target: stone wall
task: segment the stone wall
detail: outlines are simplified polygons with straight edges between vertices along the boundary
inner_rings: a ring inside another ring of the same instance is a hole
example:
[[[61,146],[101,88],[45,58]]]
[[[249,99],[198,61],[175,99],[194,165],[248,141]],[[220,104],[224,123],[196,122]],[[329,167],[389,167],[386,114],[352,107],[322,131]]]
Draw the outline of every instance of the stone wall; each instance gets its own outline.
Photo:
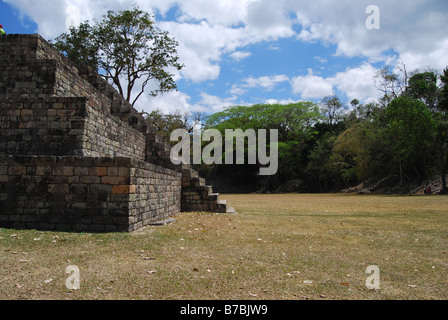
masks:
[[[89,103],[87,106],[87,111],[85,121],[85,134],[83,144],[84,156],[104,157],[109,156],[113,157],[118,156],[131,157],[143,161],[145,160],[146,142],[145,134],[139,132],[117,117],[112,115],[104,110],[98,109],[96,106]]]
[[[7,156],[0,158],[0,224],[5,227],[46,229],[66,231],[84,231],[101,232],[132,231],[180,212],[181,174],[158,166],[128,158],[111,158]]]
[[[40,98],[22,97],[0,101],[0,155],[83,155],[83,146],[85,122],[87,111],[87,98],[62,98],[58,97]]]

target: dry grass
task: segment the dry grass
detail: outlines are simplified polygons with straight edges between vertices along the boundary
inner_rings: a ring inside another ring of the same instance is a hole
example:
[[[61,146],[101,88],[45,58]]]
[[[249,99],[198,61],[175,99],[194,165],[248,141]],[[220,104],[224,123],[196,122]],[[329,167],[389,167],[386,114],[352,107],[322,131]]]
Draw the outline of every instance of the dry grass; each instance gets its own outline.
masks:
[[[222,197],[238,210],[237,214],[182,213],[172,225],[149,229],[133,234],[80,234],[0,229],[0,299],[156,299],[160,300],[221,299],[261,300],[266,299],[296,300],[303,299],[448,299],[448,227],[448,197],[422,197],[327,195],[226,195]],[[70,265],[78,265],[81,275],[81,290],[71,291],[65,287],[65,268]],[[366,288],[366,267],[374,264],[380,268],[380,290],[373,291]]]

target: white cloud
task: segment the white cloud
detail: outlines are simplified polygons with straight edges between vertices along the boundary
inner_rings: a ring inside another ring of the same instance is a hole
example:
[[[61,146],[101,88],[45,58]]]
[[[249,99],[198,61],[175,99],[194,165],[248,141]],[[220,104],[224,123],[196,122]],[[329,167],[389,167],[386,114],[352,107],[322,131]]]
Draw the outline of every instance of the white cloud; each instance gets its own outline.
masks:
[[[342,72],[337,73],[335,76],[326,78],[314,75],[312,69],[308,70],[308,74],[305,76],[300,76],[293,78],[291,82],[293,93],[300,94],[302,99],[320,99],[335,94],[336,88],[350,100],[357,99],[362,102],[366,102],[370,99],[380,97],[379,91],[374,86],[374,78],[378,70],[367,62],[362,65],[355,68],[349,68]]]
[[[280,38],[285,38],[293,36],[295,33],[292,28],[293,26],[293,21],[288,16],[288,12],[286,8],[286,3],[289,1],[281,0],[274,1],[270,0],[260,0],[256,1],[251,1],[247,7],[247,14],[241,19],[246,25],[249,32],[248,33],[253,37],[263,40],[269,39],[274,40]]]
[[[251,52],[237,51],[231,54],[230,53],[230,57],[235,61],[240,61],[247,58],[251,56],[252,54]]]
[[[380,30],[369,30],[364,26],[367,18],[366,7],[372,3],[366,0],[358,1],[347,0],[333,1],[328,0],[314,1],[290,0],[288,9],[296,12],[297,18],[297,23],[303,27],[298,36],[299,40],[307,42],[319,42],[337,45],[336,54],[350,57],[363,56],[370,61],[383,61],[388,58],[383,54],[392,47],[402,56],[410,69],[421,68],[428,65],[441,69],[448,64],[448,57],[445,53],[448,35],[443,27],[448,19],[448,2],[444,0],[422,0],[408,1],[404,4],[402,0],[378,0],[373,3],[379,7],[381,25]],[[424,56],[429,58],[425,62]]]
[[[177,111],[183,112],[203,112],[209,114],[215,113],[221,111],[225,108],[235,105],[237,97],[233,96],[225,98],[220,98],[220,97],[201,92],[200,97],[201,97],[199,102],[194,104],[190,102],[191,98],[189,95],[178,91],[165,93],[156,97],[142,96],[142,99],[137,102],[136,109],[139,111],[144,111],[149,113],[155,109],[159,109],[166,113],[173,113]]]
[[[253,88],[260,87],[267,90],[268,91],[272,91],[276,85],[282,82],[284,82],[289,81],[289,77],[285,75],[275,75],[273,76],[264,76],[257,78],[251,77],[244,79],[245,85],[243,85],[244,87]]]
[[[186,79],[194,82],[198,82],[217,79],[220,73],[220,62],[222,54],[233,51],[238,47],[246,43],[244,32],[240,29],[228,28],[219,25],[211,26],[205,20],[199,24],[182,23],[172,22],[164,22],[160,23],[162,29],[167,30],[179,43],[178,53],[182,63],[186,66],[181,73]]]
[[[314,59],[321,63],[323,63],[323,64],[328,62],[328,60],[329,59],[318,56],[315,56]]]
[[[266,91],[272,91],[280,83],[289,81],[289,77],[283,74],[282,75],[264,76],[256,78],[252,76],[244,79],[242,84],[234,84],[231,89],[231,94],[237,95],[241,95],[247,92],[249,88],[260,88]]]
[[[208,23],[213,24],[222,25],[230,27],[239,24],[247,13],[247,7],[252,0],[240,0],[236,1],[222,0],[215,0],[212,2],[209,0],[191,0],[187,1],[178,1],[178,5],[180,6],[182,13],[180,20],[184,22],[193,21],[201,21],[205,19]]]
[[[272,105],[280,104],[281,105],[286,105],[296,103],[301,101],[302,100],[285,99],[277,100],[279,99],[269,99],[265,101],[265,104]]]
[[[361,101],[365,101],[370,98],[379,98],[380,96],[379,92],[374,86],[374,78],[378,70],[369,64],[366,63],[361,66],[356,68],[350,68],[343,72],[337,73],[335,77],[328,80],[328,81],[346,95],[349,100],[357,99]]]
[[[215,96],[202,92],[201,95],[201,99],[200,104],[204,106],[208,112],[214,113],[219,112],[223,110],[228,107],[234,106],[236,103],[236,96],[233,96],[229,98],[222,98]]]
[[[154,110],[158,109],[162,110],[165,114],[173,113],[177,111],[183,112],[200,111],[202,112],[206,110],[200,105],[190,103],[191,97],[184,93],[178,91],[174,91],[159,95],[156,97],[151,97],[147,95],[142,95],[141,100],[140,98],[135,107],[139,111],[144,111],[149,113]]]
[[[239,96],[244,94],[249,90],[245,89],[244,89],[239,86],[235,84],[233,84],[231,89],[230,92],[233,95],[237,95]]]
[[[293,93],[298,94],[304,99],[315,99],[322,98],[326,96],[334,95],[333,87],[332,83],[326,79],[314,75],[312,69],[309,69],[307,76],[300,76],[293,78],[291,82]]]

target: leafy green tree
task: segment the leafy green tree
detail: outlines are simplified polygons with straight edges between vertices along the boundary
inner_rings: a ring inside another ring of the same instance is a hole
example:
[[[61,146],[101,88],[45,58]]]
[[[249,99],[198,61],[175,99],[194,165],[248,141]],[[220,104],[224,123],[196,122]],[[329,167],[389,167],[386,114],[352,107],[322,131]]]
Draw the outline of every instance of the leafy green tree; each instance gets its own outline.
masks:
[[[252,129],[256,130],[261,129],[279,129],[279,141],[283,141],[305,139],[308,135],[313,133],[312,125],[316,123],[320,118],[318,108],[313,102],[300,102],[298,103],[283,105],[255,105],[250,107],[240,106],[233,107],[212,115],[207,118],[206,126],[216,128],[222,132],[226,129],[236,129],[238,128],[243,130]]]
[[[99,72],[106,79],[112,83],[127,101],[134,105],[144,92],[148,85],[157,84],[157,89],[148,92],[152,96],[177,89],[172,70],[180,70],[184,67],[179,62],[177,51],[178,43],[165,32],[155,26],[154,17],[134,6],[134,10],[118,11],[120,12],[109,11],[101,21],[96,21],[92,27],[87,20],[77,28],[71,28],[69,33],[64,33],[57,37],[55,45],[57,49],[66,54],[68,58],[78,63],[84,64]]]
[[[161,109],[157,109],[146,115],[145,119],[147,123],[150,130],[156,132],[165,137],[167,141],[170,141],[170,136],[173,131],[177,129],[185,129],[192,133],[192,126],[189,115],[186,113],[182,113],[178,111],[171,114],[164,114]]]
[[[358,183],[374,178],[382,177],[390,171],[388,165],[391,153],[384,138],[383,128],[378,123],[369,121],[362,121],[354,123],[345,131],[339,135],[335,141],[332,153],[332,157],[338,159],[343,169],[341,173],[346,183]]]
[[[444,112],[448,113],[448,67],[444,69],[443,73],[440,77],[442,84],[440,92],[439,109]]]
[[[403,173],[411,170],[418,174],[424,173],[430,155],[431,155],[433,143],[435,138],[435,122],[428,107],[421,101],[406,96],[402,96],[393,100],[386,109],[387,132],[388,140],[391,144],[395,160],[398,165],[401,183],[403,183]]]
[[[434,110],[437,106],[438,102],[439,90],[437,84],[437,74],[434,72],[426,72],[422,73],[417,73],[412,76],[409,80],[408,86],[406,89],[406,94],[412,98],[421,100],[427,105],[430,110]]]
[[[440,171],[442,186],[442,192],[446,195],[448,192],[447,188],[446,173],[446,162],[448,158],[446,155],[448,147],[448,118],[447,113],[441,112],[437,112],[434,116],[436,123],[436,140],[438,147],[439,161]]]
[[[201,128],[203,122],[206,117],[204,113],[198,112],[190,112],[192,113],[176,111],[174,113],[166,114],[159,108],[149,113],[142,113],[145,117],[149,130],[157,133],[166,138],[167,141],[170,141],[171,135],[174,130],[179,129],[184,129],[188,131],[191,135],[196,128]],[[176,144],[175,142],[172,143]]]
[[[55,47],[62,52],[72,61],[80,65],[90,67],[94,72],[98,72],[100,62],[99,53],[99,46],[93,36],[95,30],[87,21],[80,24],[78,28],[72,27],[70,28],[69,33],[64,33],[55,39],[56,40]]]
[[[445,171],[446,173],[446,162],[448,158],[448,154],[446,157],[448,146],[448,68],[445,68],[442,75],[440,77],[441,83],[441,87],[439,93],[438,111],[435,116],[437,124],[437,139],[439,146],[439,151],[440,169],[442,181],[442,193],[447,194],[448,192],[446,178]]]
[[[448,141],[448,120],[447,113],[448,109],[443,109],[444,101],[444,89],[446,96],[447,92],[446,88],[448,81],[448,68],[440,78],[442,85],[440,89],[438,86],[438,76],[436,72],[430,71],[415,74],[409,79],[409,84],[406,90],[406,94],[412,98],[420,100],[426,104],[431,111],[435,121],[436,134],[434,142],[438,149],[436,152],[439,156],[440,170],[442,182],[442,192],[446,193],[445,158],[446,149]]]
[[[236,106],[215,114],[208,117],[206,124],[206,128],[211,128],[218,129],[223,135],[226,129],[241,129],[245,131],[252,128],[256,131],[260,129],[277,129],[279,140],[279,169],[277,175],[261,178],[258,181],[267,189],[274,189],[281,183],[298,178],[305,171],[307,160],[307,155],[310,141],[316,133],[314,126],[321,118],[317,105],[311,102],[301,102],[297,103],[284,105],[256,105],[248,107],[240,106]],[[253,168],[247,168],[248,171],[259,172]]]

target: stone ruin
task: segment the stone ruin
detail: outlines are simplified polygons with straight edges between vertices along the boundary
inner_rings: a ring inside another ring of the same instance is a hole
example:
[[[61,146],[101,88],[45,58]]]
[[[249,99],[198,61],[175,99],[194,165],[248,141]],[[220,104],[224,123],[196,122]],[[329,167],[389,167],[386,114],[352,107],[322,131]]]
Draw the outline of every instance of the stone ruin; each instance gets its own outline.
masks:
[[[84,67],[76,66],[38,34],[28,35],[9,35],[0,37],[0,227],[81,232],[130,232],[167,219],[181,212],[198,211],[222,213],[233,212],[205,182],[190,166],[172,164],[170,157],[171,146],[159,135],[149,130],[143,117],[109,84],[99,75]]]

